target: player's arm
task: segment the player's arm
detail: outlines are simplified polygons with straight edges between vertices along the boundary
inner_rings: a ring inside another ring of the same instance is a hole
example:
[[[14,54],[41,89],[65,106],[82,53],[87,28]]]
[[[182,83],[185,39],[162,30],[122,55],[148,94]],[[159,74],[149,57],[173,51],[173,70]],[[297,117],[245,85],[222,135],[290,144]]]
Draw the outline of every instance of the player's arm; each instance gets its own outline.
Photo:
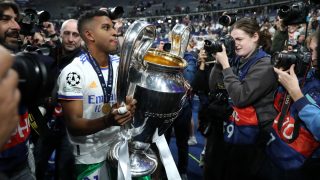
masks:
[[[60,100],[61,104],[62,104],[65,121],[69,132],[70,133],[75,136],[87,135],[92,134],[111,126],[113,124],[109,123],[108,125],[107,121],[108,117],[104,116],[100,118],[94,119],[90,119],[90,120],[82,118],[83,116],[83,101],[81,100]]]

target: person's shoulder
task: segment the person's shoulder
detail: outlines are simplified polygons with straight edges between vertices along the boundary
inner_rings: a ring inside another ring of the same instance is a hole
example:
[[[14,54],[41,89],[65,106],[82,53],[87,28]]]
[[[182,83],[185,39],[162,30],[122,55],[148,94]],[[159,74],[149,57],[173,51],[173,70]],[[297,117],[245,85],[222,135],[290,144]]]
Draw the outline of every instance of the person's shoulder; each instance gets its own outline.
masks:
[[[196,62],[197,58],[197,53],[193,51],[189,51],[191,52],[185,52],[184,55],[184,59],[188,61],[191,60],[195,60]]]
[[[269,67],[273,67],[273,65],[272,61],[271,56],[265,56],[261,58],[260,59],[260,60],[255,63],[256,65],[260,66]]]
[[[73,61],[72,61],[62,69],[60,74],[64,74],[70,72],[82,72],[82,69],[85,69],[83,65],[87,60],[87,56],[84,54],[80,54],[74,58]]]

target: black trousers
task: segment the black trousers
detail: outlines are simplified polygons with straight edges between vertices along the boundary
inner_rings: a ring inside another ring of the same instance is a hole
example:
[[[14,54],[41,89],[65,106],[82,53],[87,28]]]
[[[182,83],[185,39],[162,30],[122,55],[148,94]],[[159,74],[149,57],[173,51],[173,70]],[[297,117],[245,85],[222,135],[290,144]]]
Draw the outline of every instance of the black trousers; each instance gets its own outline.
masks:
[[[191,103],[188,102],[182,109],[179,114],[177,118],[174,121],[172,125],[167,131],[165,135],[168,143],[169,145],[172,132],[172,128],[174,131],[176,139],[176,143],[178,151],[178,163],[177,167],[179,171],[180,174],[187,173],[188,161],[188,150],[189,146],[188,145],[188,141],[190,134],[190,127],[191,123],[192,111]]]
[[[72,146],[69,141],[66,134],[62,135],[61,134],[57,135],[52,134],[48,135],[39,137],[38,142],[35,149],[35,154],[36,176],[37,179],[46,179],[46,174],[48,167],[48,162],[54,150],[56,150],[55,161],[55,167],[54,178],[57,180],[71,180],[75,179],[74,174],[74,159],[73,150]]]

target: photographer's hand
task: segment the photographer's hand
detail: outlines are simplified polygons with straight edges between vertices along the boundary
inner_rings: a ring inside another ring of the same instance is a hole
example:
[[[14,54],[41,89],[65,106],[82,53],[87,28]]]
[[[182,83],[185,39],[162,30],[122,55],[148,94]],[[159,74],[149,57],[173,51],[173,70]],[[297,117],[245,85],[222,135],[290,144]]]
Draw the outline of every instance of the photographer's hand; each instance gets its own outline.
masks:
[[[224,45],[222,45],[222,50],[223,48],[222,52],[218,52],[215,54],[213,54],[213,55],[219,64],[220,63],[222,65],[223,69],[229,68],[230,66],[227,54],[226,53],[226,49]]]
[[[198,55],[198,59],[199,67],[200,70],[204,70],[205,68],[205,63],[208,57],[206,51],[203,49],[201,49]]]
[[[291,65],[290,69],[286,71],[281,70],[283,69],[274,68],[274,70],[278,75],[278,80],[284,87],[288,92],[294,101],[296,101],[304,96],[300,88],[298,79],[294,71],[294,66],[296,65]]]
[[[56,34],[55,28],[53,23],[51,22],[50,22],[46,21],[48,22],[43,22],[43,30],[47,32],[49,37]]]

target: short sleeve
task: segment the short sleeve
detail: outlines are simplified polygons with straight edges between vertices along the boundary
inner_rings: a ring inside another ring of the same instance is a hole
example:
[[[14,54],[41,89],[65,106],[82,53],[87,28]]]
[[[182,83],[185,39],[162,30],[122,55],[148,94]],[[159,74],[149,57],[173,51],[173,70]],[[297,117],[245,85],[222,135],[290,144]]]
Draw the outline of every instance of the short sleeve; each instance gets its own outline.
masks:
[[[59,86],[58,93],[58,99],[73,100],[82,100],[83,98],[83,85],[85,80],[83,74],[79,68],[75,67],[70,64],[70,65],[64,68],[58,78],[58,88]]]

